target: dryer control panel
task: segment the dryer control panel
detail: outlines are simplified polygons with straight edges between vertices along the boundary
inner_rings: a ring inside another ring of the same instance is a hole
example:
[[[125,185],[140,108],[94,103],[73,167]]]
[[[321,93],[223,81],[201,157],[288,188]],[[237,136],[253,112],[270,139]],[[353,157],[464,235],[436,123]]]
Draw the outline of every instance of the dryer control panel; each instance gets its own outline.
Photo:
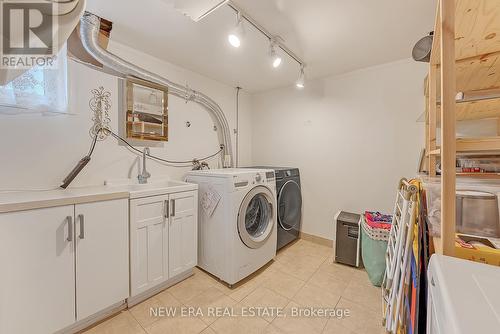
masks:
[[[258,183],[274,182],[275,180],[275,175],[274,171],[266,171],[264,172],[259,172],[255,174],[255,182]]]
[[[256,185],[260,184],[265,185],[272,184],[270,185],[275,185],[275,175],[274,171],[257,171],[242,175],[235,175],[233,178],[233,183],[236,188],[240,188],[245,187],[251,185]]]
[[[275,177],[275,173],[273,171],[270,171],[266,172],[266,178],[269,180],[274,180]]]

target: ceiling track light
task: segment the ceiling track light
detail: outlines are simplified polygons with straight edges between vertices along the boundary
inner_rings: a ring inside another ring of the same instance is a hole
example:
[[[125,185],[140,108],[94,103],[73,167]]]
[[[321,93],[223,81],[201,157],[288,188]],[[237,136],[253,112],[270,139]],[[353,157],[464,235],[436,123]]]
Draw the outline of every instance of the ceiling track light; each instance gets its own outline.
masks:
[[[236,48],[240,47],[244,32],[243,22],[243,18],[241,13],[239,10],[237,13],[237,20],[235,28],[230,32],[228,36],[228,40],[230,44],[231,45]]]
[[[301,64],[300,69],[298,80],[297,79],[296,86],[297,88],[301,89],[305,87],[305,74],[304,70],[305,66],[304,64]]]
[[[235,29],[229,34],[228,39],[231,45],[238,48],[241,44],[241,40],[244,32],[243,27],[243,20],[252,26],[258,31],[268,38],[271,44],[270,46],[270,50],[272,65],[275,68],[279,67],[282,63],[282,54],[286,54],[300,65],[300,71],[299,78],[296,83],[297,88],[304,88],[305,73],[304,75],[305,62],[286,46],[282,40],[272,34],[255,20],[243,11],[234,3],[230,0],[228,0],[227,5],[237,13],[237,24]]]

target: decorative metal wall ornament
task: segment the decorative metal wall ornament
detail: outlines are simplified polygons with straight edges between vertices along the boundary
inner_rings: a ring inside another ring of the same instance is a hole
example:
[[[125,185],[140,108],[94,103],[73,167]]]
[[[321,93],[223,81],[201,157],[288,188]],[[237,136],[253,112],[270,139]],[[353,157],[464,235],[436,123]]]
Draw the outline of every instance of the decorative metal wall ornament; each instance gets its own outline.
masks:
[[[111,107],[111,93],[100,86],[99,88],[91,90],[92,97],[89,101],[89,107],[93,113],[92,120],[94,123],[89,132],[91,137],[94,138],[97,134],[97,140],[102,140],[106,139],[109,133],[105,131],[98,131],[103,128],[110,130],[110,124],[111,120],[109,114]]]

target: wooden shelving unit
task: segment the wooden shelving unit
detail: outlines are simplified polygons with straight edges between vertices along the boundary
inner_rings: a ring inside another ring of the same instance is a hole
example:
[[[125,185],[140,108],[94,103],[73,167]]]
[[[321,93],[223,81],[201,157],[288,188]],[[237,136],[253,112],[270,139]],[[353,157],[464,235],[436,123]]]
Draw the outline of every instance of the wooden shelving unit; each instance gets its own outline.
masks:
[[[441,233],[442,237],[435,249],[447,255],[453,255],[454,251],[455,228],[456,154],[475,152],[495,152],[500,155],[500,132],[498,137],[466,138],[456,138],[456,121],[480,119],[500,119],[500,0],[438,0],[434,39],[426,90],[426,148],[430,176],[436,176],[435,168],[437,159],[441,158]],[[438,126],[441,128],[441,148],[437,147],[436,135]],[[498,174],[486,176],[498,177]]]
[[[487,137],[465,138],[456,138],[456,153],[464,155],[468,153],[473,153],[486,152],[500,154],[500,137]],[[428,155],[441,155],[441,149],[437,147],[434,150],[430,151]]]
[[[457,121],[466,120],[471,120],[493,118],[500,118],[500,93],[496,96],[494,98],[481,100],[467,101],[461,102],[457,100],[456,109],[456,117]],[[438,115],[442,109],[439,104],[436,111]],[[438,119],[438,126],[440,123]]]
[[[500,179],[500,173],[482,172],[484,173],[457,173],[457,177],[471,177],[481,179]]]

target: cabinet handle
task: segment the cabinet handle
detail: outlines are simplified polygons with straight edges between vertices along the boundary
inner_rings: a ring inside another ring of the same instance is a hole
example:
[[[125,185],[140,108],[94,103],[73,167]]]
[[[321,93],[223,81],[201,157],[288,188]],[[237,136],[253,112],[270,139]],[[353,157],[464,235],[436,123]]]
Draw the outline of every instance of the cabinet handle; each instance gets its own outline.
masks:
[[[83,214],[79,214],[78,216],[80,223],[80,232],[79,237],[80,239],[84,239],[85,237],[84,216]]]
[[[168,219],[170,215],[169,210],[170,212],[169,208],[169,204],[168,200],[165,200],[164,203],[164,213],[165,211],[164,218],[167,219]]]
[[[68,223],[68,235],[66,240],[69,242],[73,241],[73,217],[71,216],[67,216],[66,219]]]
[[[172,211],[171,216],[174,217],[176,213],[175,212],[175,199],[172,199],[171,201]]]

